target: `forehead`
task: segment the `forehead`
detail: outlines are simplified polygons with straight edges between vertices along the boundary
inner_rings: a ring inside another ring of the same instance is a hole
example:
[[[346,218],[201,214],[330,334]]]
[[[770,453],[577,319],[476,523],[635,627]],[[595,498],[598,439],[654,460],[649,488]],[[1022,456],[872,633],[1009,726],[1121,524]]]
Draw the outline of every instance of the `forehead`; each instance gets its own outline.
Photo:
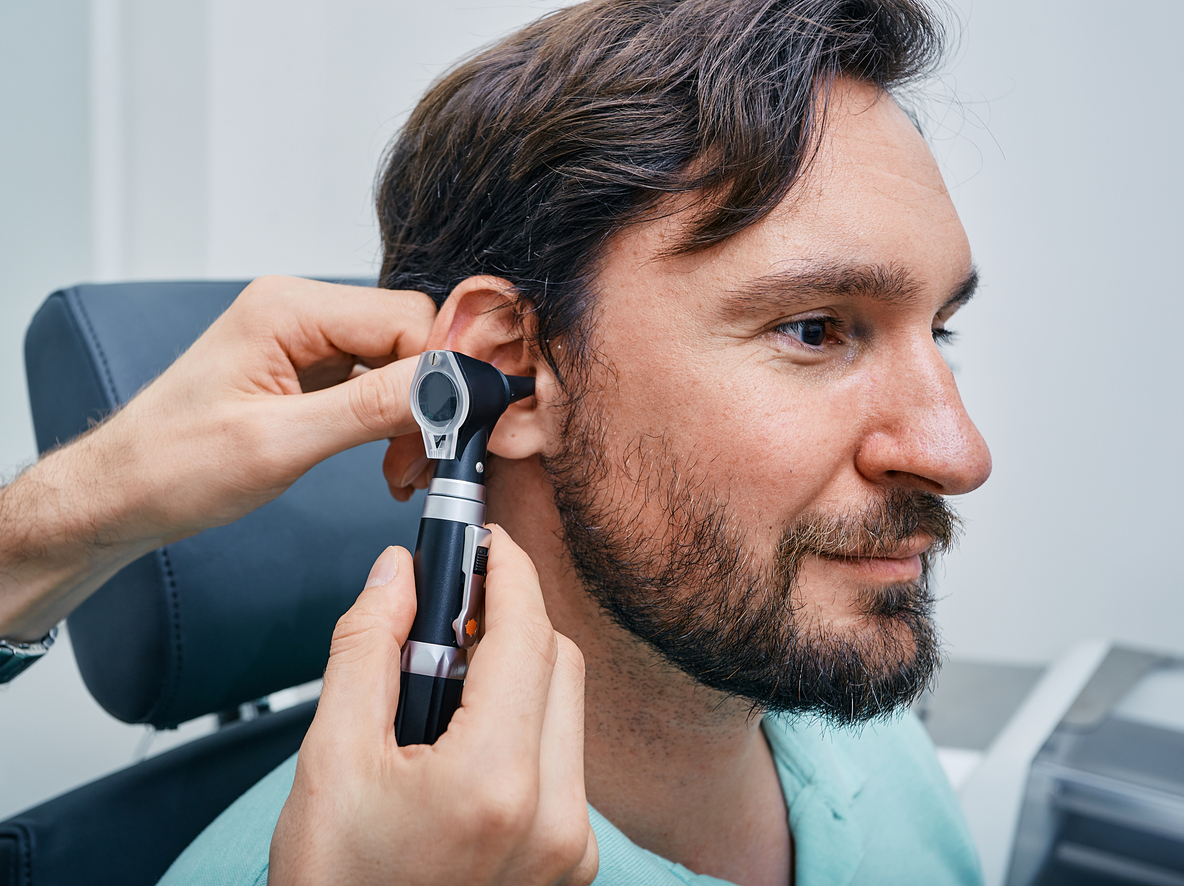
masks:
[[[731,289],[737,281],[812,266],[878,265],[899,268],[926,287],[946,288],[965,278],[972,266],[969,245],[931,152],[917,129],[891,97],[869,84],[839,79],[829,95],[825,127],[814,160],[786,199],[763,219],[707,251],[669,258],[687,220],[687,213],[677,211],[655,221],[634,226],[609,242],[600,281],[608,291],[622,284],[661,283],[708,297],[711,292]]]

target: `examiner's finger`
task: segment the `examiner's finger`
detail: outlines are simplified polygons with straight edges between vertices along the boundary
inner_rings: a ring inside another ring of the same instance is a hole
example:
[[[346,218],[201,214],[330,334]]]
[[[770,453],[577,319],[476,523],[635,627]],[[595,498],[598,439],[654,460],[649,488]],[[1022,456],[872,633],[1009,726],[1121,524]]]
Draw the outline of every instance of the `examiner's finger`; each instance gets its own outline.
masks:
[[[418,433],[414,433],[391,439],[384,457],[383,472],[393,495],[401,500],[406,501],[420,480],[429,470],[430,464],[426,455],[422,435]]]
[[[590,886],[595,880],[598,874],[599,860],[598,844],[595,833],[589,824],[586,838],[584,855],[573,871],[559,881],[558,886]]]
[[[558,653],[550,684],[541,742],[542,761],[540,791],[542,796],[556,803],[557,810],[581,809],[583,821],[587,822],[583,756],[585,728],[584,719],[584,696],[585,674],[582,654],[572,641],[557,634]]]
[[[416,607],[412,557],[405,549],[391,546],[384,550],[377,560],[357,601],[338,621],[333,637],[316,719],[338,734],[361,740],[381,740],[392,735],[400,684],[400,652],[410,630]]]
[[[559,634],[557,658],[551,681],[542,733],[540,765],[539,803],[535,824],[545,832],[540,837],[544,845],[574,847],[574,856],[565,860],[570,866],[564,873],[563,883],[591,882],[595,875],[595,836],[589,841],[590,828],[584,778],[584,664],[582,654],[572,641]],[[590,862],[592,877],[585,877]],[[588,858],[589,847],[593,854]]]
[[[490,523],[492,534],[487,570],[485,600],[485,633],[474,653],[467,676],[462,703],[465,723],[474,722],[487,761],[503,753],[537,760],[552,674],[559,651],[556,635],[547,616],[537,574],[529,557],[500,527]]]
[[[423,350],[436,313],[436,307],[430,297],[417,291],[379,289],[287,277],[267,277],[253,282],[244,295],[248,295],[248,308],[275,314],[284,312],[300,321],[283,328],[281,342],[294,358],[305,353],[314,357],[335,351],[363,357],[368,366],[390,356],[401,358],[417,354]]]
[[[410,405],[410,389],[418,358],[411,357],[383,367],[367,371],[333,387],[295,397],[276,398],[272,408],[285,411],[293,432],[301,435],[292,442],[313,452],[319,460],[354,446],[387,438],[419,433]]]
[[[398,359],[419,354],[424,348],[436,314],[436,306],[428,296],[417,291],[390,290],[340,285],[340,298],[323,300],[317,315],[320,330],[334,347],[364,359],[365,365],[376,366],[389,356]]]

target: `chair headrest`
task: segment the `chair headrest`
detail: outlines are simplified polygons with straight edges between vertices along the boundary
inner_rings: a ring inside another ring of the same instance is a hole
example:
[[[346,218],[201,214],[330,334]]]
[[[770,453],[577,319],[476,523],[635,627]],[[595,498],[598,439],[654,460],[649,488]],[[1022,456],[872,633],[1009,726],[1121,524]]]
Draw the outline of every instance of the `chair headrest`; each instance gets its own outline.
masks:
[[[401,505],[391,499],[380,470],[385,444],[375,443],[340,454],[316,467],[276,500],[232,524],[171,544],[133,563],[112,578],[68,618],[69,633],[84,682],[99,704],[122,721],[168,727],[318,678],[326,663],[333,626],[359,593],[372,561],[388,543],[414,547],[422,500]],[[233,301],[245,282],[136,283],[75,286],[52,294],[35,315],[24,342],[28,382],[38,446],[42,452],[86,430],[166,368]]]

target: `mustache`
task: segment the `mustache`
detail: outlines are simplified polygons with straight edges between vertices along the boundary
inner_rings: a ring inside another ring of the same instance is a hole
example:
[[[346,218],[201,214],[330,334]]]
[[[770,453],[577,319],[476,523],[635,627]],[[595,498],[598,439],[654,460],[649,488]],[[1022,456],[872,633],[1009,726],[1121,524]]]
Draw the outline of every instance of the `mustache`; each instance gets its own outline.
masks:
[[[932,539],[932,545],[920,556],[927,562],[947,551],[956,543],[962,527],[959,517],[942,497],[924,490],[900,488],[888,492],[863,508],[838,515],[829,514],[803,517],[785,533],[778,546],[778,560],[786,564],[799,562],[808,555],[842,559],[888,557],[896,555],[904,545],[926,536]]]

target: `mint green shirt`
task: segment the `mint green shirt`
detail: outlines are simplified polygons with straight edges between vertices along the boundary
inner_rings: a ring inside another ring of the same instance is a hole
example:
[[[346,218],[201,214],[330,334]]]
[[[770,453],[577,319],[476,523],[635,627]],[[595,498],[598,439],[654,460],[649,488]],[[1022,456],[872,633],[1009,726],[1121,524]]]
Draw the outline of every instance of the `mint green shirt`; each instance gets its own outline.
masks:
[[[890,722],[872,724],[854,732],[766,716],[763,727],[772,749],[794,836],[796,886],[896,886],[981,885],[982,880],[975,850],[953,793],[925,731],[911,714]],[[161,886],[266,886],[271,835],[293,782],[296,759],[294,755],[234,803],[190,845],[162,879]],[[716,886],[726,881],[699,874],[635,845],[593,808],[589,813],[599,846],[600,866],[595,886]]]

